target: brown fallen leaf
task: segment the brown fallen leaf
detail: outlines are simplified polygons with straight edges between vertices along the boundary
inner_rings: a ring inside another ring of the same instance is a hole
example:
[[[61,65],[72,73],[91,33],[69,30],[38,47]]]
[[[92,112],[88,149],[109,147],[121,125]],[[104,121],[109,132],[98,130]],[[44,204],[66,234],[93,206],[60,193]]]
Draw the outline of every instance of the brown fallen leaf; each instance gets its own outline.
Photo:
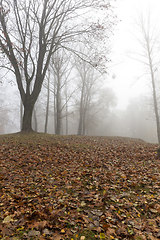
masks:
[[[63,240],[62,236],[59,234],[54,234],[53,237],[54,240]]]
[[[115,231],[117,235],[122,236],[120,237],[124,237],[128,235],[127,230],[123,227],[121,227],[119,228]]]

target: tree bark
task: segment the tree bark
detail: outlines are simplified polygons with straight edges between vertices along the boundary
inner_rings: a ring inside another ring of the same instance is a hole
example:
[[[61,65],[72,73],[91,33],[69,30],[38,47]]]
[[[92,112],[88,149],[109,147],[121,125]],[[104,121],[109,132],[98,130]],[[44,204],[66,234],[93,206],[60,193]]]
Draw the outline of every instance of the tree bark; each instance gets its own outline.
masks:
[[[32,126],[32,117],[34,105],[33,102],[28,101],[27,100],[25,105],[24,103],[24,113],[22,123],[22,130],[20,131],[25,132],[31,132],[33,131]]]
[[[22,129],[22,125],[23,117],[23,104],[21,98],[20,101],[20,129]]]
[[[33,117],[34,127],[34,131],[36,131],[37,133],[38,129],[38,123],[36,113],[36,109],[34,107],[33,113]]]

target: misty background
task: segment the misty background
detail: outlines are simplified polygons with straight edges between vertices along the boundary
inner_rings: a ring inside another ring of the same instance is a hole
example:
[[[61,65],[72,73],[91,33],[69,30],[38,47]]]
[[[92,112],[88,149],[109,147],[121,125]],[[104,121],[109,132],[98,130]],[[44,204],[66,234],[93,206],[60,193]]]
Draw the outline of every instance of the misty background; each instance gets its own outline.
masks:
[[[118,23],[114,30],[114,34],[109,41],[110,51],[109,56],[111,60],[108,64],[105,75],[100,72],[77,57],[62,50],[57,52],[52,60],[44,82],[42,90],[35,105],[33,117],[33,129],[40,132],[45,132],[53,134],[61,134],[66,135],[70,134],[108,136],[121,136],[139,138],[149,142],[158,142],[157,129],[159,122],[156,117],[159,112],[160,103],[159,100],[159,93],[160,87],[159,80],[160,74],[159,70],[160,56],[160,41],[158,21],[158,14],[157,10],[160,5],[159,1],[127,0],[118,0],[114,4],[118,20]],[[21,127],[23,107],[14,77],[10,74],[1,70],[0,75],[1,78],[0,85],[1,92],[0,97],[0,134],[6,134],[20,131]],[[81,51],[86,53],[86,49],[82,47]],[[155,100],[156,98],[157,109],[155,109]]]

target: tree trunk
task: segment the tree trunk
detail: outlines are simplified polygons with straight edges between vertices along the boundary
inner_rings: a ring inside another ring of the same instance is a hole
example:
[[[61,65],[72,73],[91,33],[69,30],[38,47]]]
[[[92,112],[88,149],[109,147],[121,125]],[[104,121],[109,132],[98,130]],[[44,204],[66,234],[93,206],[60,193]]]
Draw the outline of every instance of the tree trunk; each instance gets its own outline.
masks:
[[[83,124],[83,120],[84,108],[84,81],[83,84],[81,92],[81,99],[80,103],[79,118],[79,122],[78,131],[78,135],[82,135]]]
[[[155,79],[154,73],[152,60],[151,55],[151,51],[148,39],[146,39],[147,41],[147,48],[149,60],[149,64],[151,75],[151,76],[152,87],[153,95],[154,111],[156,119],[157,134],[158,140],[159,145],[160,143],[160,126],[159,115],[158,111],[157,98],[156,92]]]
[[[48,80],[47,95],[47,102],[46,111],[45,126],[45,133],[47,133],[48,122],[49,110],[49,105],[50,91],[50,74],[49,72]]]
[[[60,135],[61,125],[60,120],[61,122],[60,118],[57,122],[56,135]]]
[[[78,135],[82,135],[82,114],[83,114],[81,110],[80,112],[80,116],[78,130]]]
[[[84,109],[83,120],[83,135],[85,135],[86,129],[86,111]]]
[[[29,101],[26,101],[26,104],[24,106],[24,112],[22,124],[22,130],[20,131],[25,132],[31,132],[33,131],[32,126],[32,116],[33,112],[34,104]]]
[[[57,79],[57,83],[56,98],[56,126],[55,133],[56,135],[60,135],[61,129],[61,94],[60,90],[61,92],[60,80],[59,73]]]
[[[57,109],[56,110],[57,112],[56,117],[57,115],[57,119],[56,124],[57,122],[56,127],[56,134],[59,135],[60,135],[61,127],[61,110],[60,97],[58,93],[57,96]]]
[[[34,131],[36,131],[37,133],[38,129],[38,124],[36,112],[36,109],[34,107],[33,113],[33,117],[34,127]]]
[[[22,129],[22,125],[23,117],[23,104],[21,98],[20,101],[20,129]]]
[[[66,102],[66,135],[68,135],[68,110],[67,99]]]
[[[157,102],[156,91],[155,86],[154,79],[152,79],[153,93],[154,108],[154,110],[156,118],[157,133],[158,141],[159,145],[160,143],[160,127],[159,116]]]

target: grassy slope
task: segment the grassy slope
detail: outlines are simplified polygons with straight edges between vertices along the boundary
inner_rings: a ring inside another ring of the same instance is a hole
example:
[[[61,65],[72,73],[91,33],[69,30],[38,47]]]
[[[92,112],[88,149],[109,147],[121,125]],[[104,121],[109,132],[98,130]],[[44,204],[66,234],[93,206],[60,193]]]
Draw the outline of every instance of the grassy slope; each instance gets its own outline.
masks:
[[[156,153],[157,145],[147,143],[141,140],[135,139],[116,137],[91,137],[69,136],[58,136],[38,133],[26,134],[19,133],[0,136],[0,238],[5,239],[79,239],[83,237],[87,239],[159,239],[160,235],[160,161]]]

